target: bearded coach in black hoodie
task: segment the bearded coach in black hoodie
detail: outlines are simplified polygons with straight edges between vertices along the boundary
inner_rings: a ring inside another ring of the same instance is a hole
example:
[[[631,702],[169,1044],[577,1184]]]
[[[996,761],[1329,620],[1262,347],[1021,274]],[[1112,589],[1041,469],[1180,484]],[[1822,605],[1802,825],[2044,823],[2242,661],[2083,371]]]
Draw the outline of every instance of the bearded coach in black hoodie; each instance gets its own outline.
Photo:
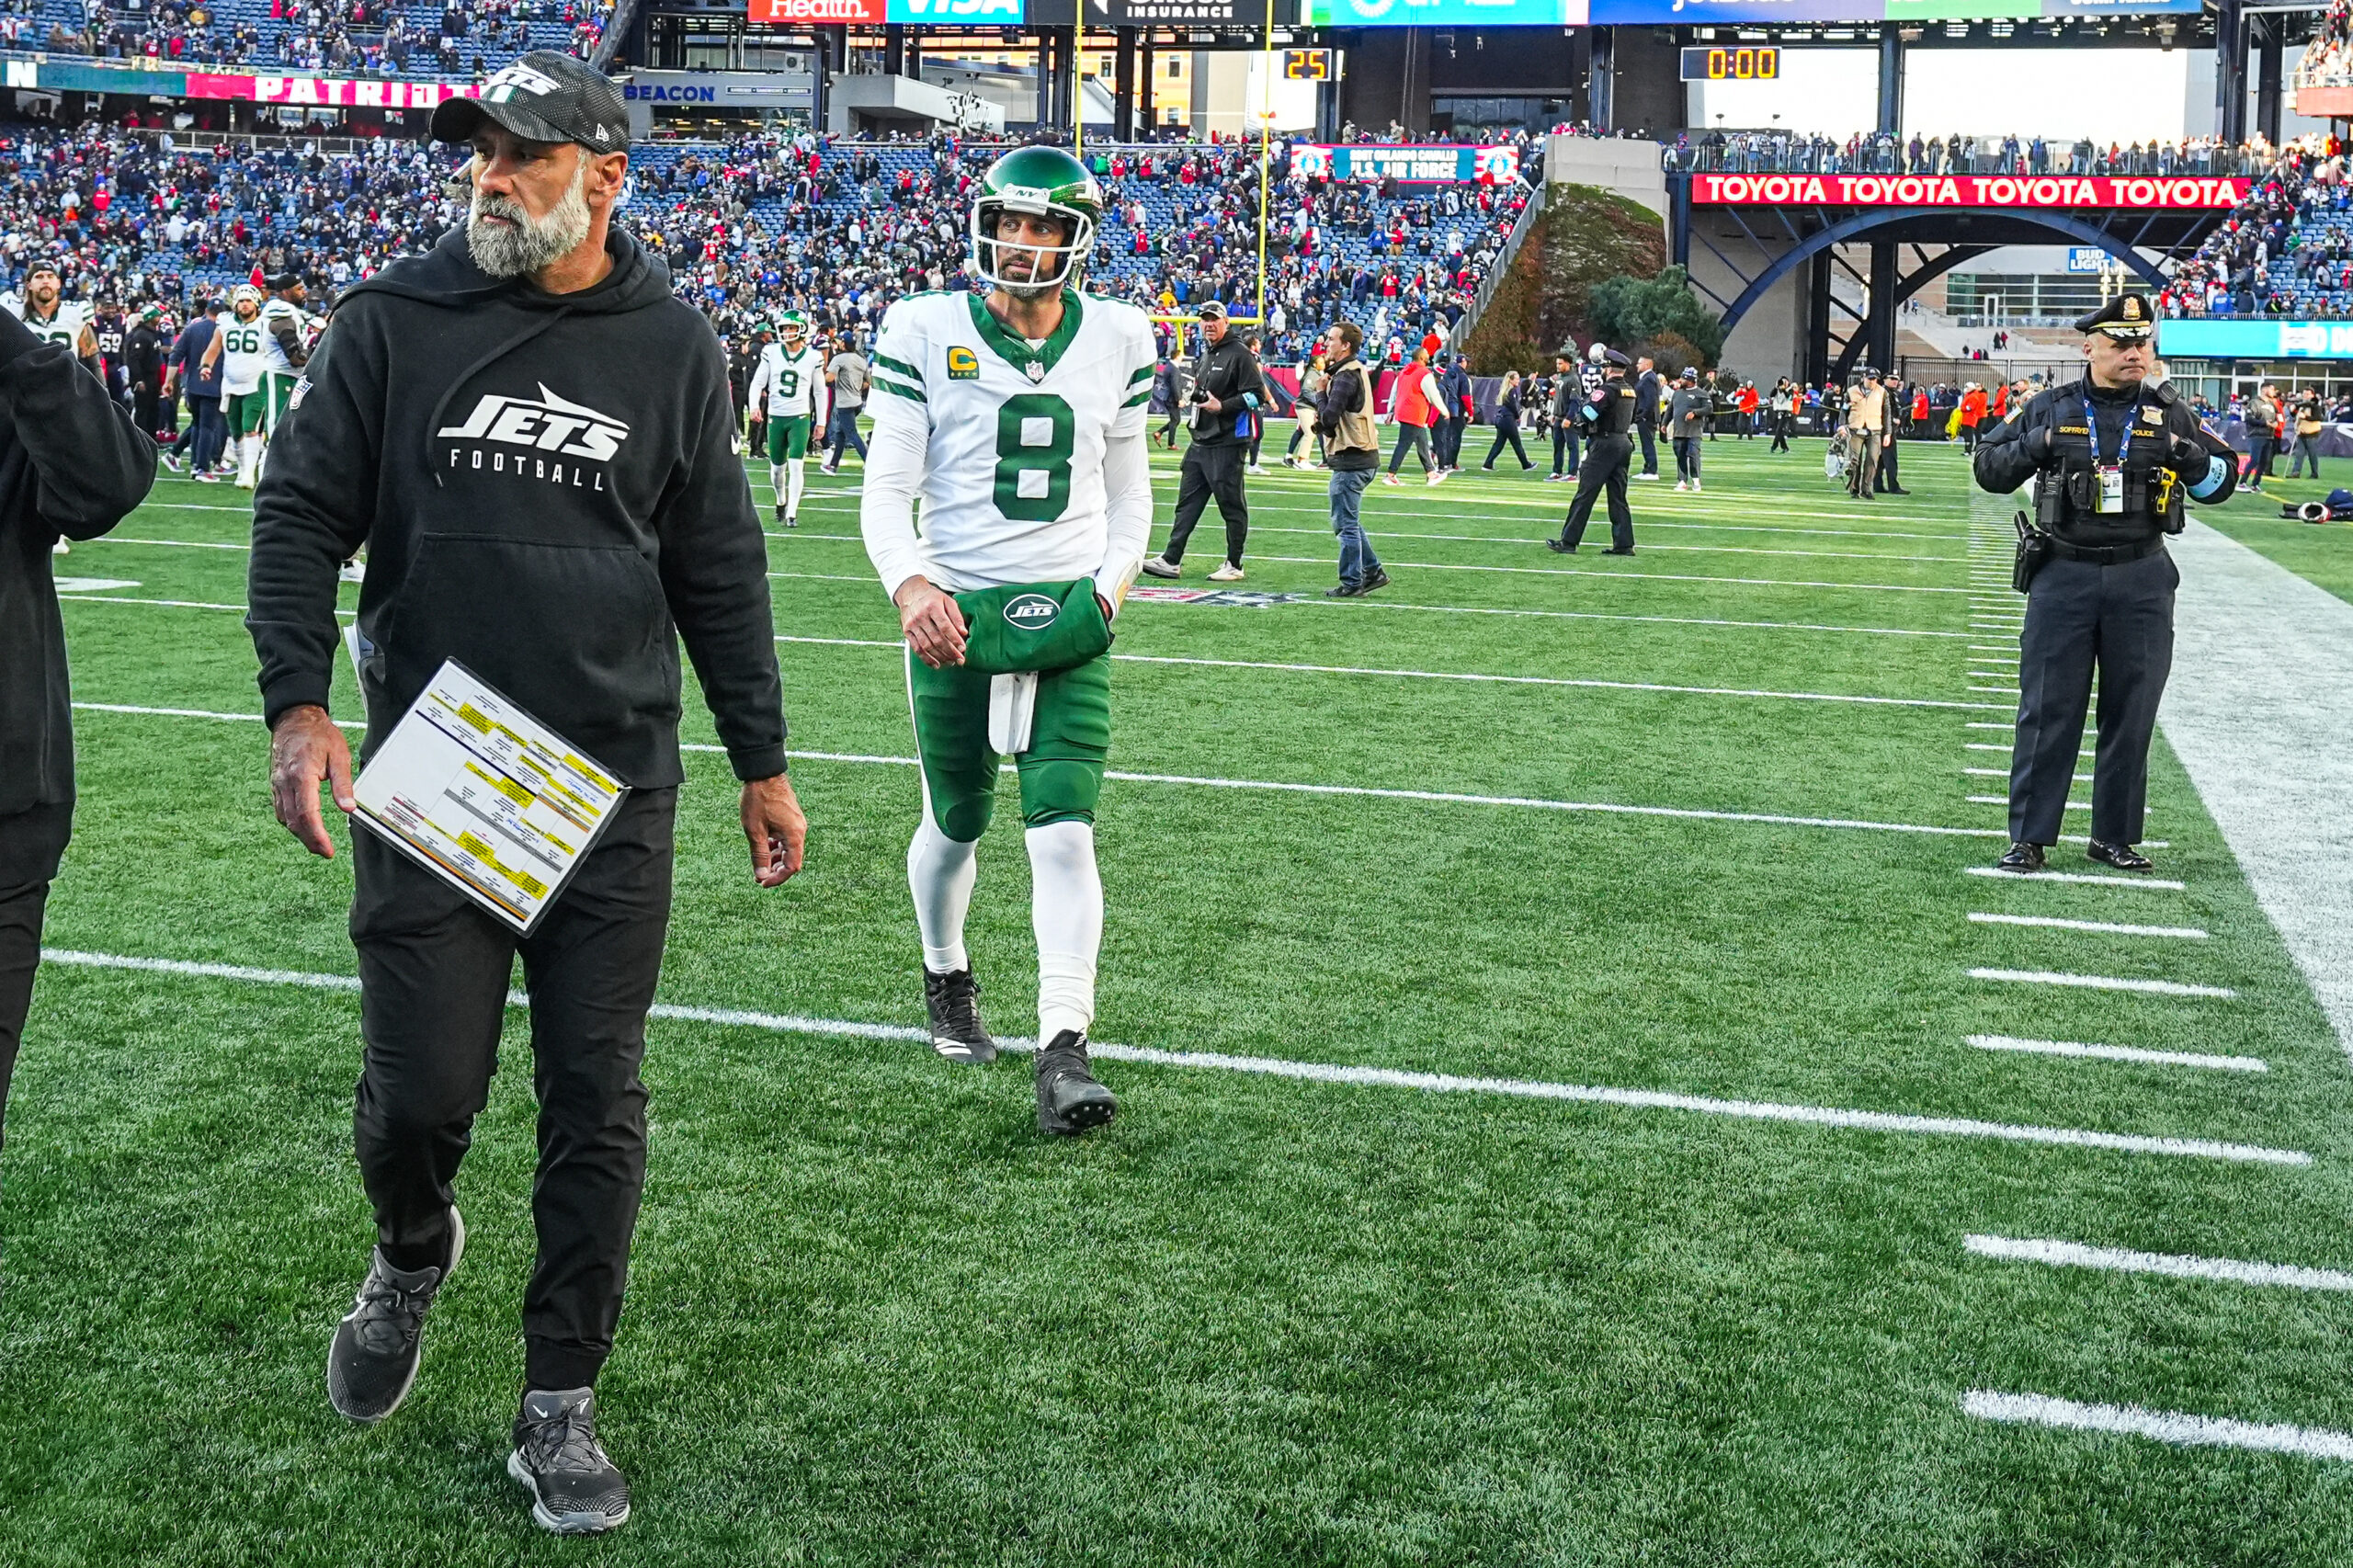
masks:
[[[357,1092],[356,1146],[379,1237],[370,1268],[329,1353],[328,1388],[336,1410],[361,1423],[390,1415],[415,1380],[425,1315],[464,1249],[452,1185],[487,1090],[517,951],[529,991],[540,1156],[533,1198],[539,1253],[524,1301],[526,1384],[507,1470],[531,1492],[537,1522],[565,1534],[610,1529],[629,1517],[628,1486],[596,1438],[593,1383],[611,1347],[645,1168],[645,1095],[638,1075],[670,903],[683,639],[737,778],[756,880],[774,887],[800,869],[805,824],[785,775],[784,730],[761,533],[738,458],[723,350],[701,317],[671,296],[666,272],[608,221],[627,168],[627,113],[618,89],[578,59],[537,51],[435,112],[435,137],[471,144],[472,222],[425,256],[398,263],[346,293],[278,433],[256,503],[247,621],[259,654],[278,817],[314,854],[331,856],[318,788],[350,812],[350,756],[324,706],[340,648],[334,611],[338,564],[366,544],[369,562],[357,627],[369,744],[384,736],[451,656],[630,784],[633,791],[530,934],[521,937],[370,832],[353,835],[364,1063]]]

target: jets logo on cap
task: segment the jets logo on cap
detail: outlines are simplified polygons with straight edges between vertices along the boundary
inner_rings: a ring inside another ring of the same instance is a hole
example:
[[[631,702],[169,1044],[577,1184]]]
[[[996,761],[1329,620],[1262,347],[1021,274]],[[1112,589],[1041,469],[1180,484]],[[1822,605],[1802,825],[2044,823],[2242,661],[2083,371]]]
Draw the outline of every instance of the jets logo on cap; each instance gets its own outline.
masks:
[[[1055,600],[1044,595],[1032,593],[1017,596],[1006,603],[1002,613],[1007,624],[1025,631],[1040,631],[1051,625],[1058,617],[1061,606]]]
[[[489,78],[481,96],[491,101],[503,102],[511,100],[518,88],[539,96],[547,96],[559,90],[560,84],[551,77],[518,62],[504,68]]]

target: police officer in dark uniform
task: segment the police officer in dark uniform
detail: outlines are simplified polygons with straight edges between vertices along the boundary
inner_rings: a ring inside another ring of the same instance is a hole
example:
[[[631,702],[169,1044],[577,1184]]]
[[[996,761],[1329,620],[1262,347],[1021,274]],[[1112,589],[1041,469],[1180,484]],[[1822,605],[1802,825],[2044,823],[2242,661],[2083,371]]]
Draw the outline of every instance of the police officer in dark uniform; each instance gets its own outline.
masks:
[[[2029,596],[2020,644],[2020,701],[2009,793],[2011,846],[1997,863],[2004,869],[2029,873],[2045,866],[2045,848],[2058,841],[2097,665],[2100,687],[2088,857],[2123,870],[2147,871],[2152,861],[2133,848],[2143,826],[2148,749],[2172,654],[2174,598],[2180,575],[2162,543],[2185,526],[2184,500],[2220,504],[2236,488],[2236,461],[2170,387],[2146,384],[2154,356],[2154,313],[2145,296],[2126,293],[2075,324],[2086,335],[2086,377],[2034,396],[1979,444],[1972,465],[1978,484],[1999,494],[2034,479],[2032,517],[2021,513],[2017,585]]]
[[[1604,380],[1581,406],[1576,416],[1591,438],[1579,475],[1578,487],[1566,518],[1563,536],[1546,542],[1555,553],[1573,553],[1577,550],[1597,495],[1607,487],[1612,546],[1603,553],[1631,556],[1634,550],[1631,515],[1628,504],[1628,472],[1632,447],[1628,433],[1636,422],[1638,391],[1625,380],[1630,358],[1617,350],[1603,351]]]

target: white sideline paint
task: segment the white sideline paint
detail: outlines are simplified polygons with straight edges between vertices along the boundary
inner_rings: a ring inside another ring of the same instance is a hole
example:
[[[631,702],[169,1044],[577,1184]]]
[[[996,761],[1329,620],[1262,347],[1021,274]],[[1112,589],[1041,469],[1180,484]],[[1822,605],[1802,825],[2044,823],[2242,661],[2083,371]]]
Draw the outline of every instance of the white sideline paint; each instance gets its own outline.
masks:
[[[2201,928],[2131,925],[2064,918],[1971,911],[1966,917],[1970,923],[2051,928],[2089,933],[2188,939],[2208,939],[2210,934]]]
[[[1980,1138],[2016,1142],[2282,1165],[2307,1165],[2312,1157],[2303,1152],[2235,1143],[1767,1102],[1725,1099],[1658,1091],[1457,1075],[1089,1042],[1090,1054],[1101,1059],[1258,1074],[1303,1081],[1607,1105],[1893,1133]],[[359,988],[356,977],[192,961],[43,949],[43,960],[63,965],[133,971],[349,992]],[[928,1040],[928,1031],[909,1027],[654,1004],[652,1017],[851,1038]],[[999,1037],[999,1044],[1017,1051],[1035,1051],[1034,1040]],[[509,1006],[529,1005],[524,993],[509,992]]]
[[[1971,795],[1966,798],[1970,804],[1994,804],[2006,806],[2010,803],[2006,796]],[[2090,802],[2070,801],[2063,809],[2070,811],[2086,811],[2092,809]]]
[[[2203,524],[2193,521],[2185,534],[2168,541],[2185,579],[2177,618],[2175,677],[2159,717],[2165,734],[2345,1049],[2353,1052],[2353,826],[2342,807],[2353,785],[2353,752],[2346,744],[2353,707],[2353,606]]]
[[[2225,1418],[2155,1411],[2134,1405],[2089,1404],[2042,1395],[1972,1391],[1963,1396],[1962,1408],[1971,1416],[1996,1422],[2143,1437],[2176,1446],[2219,1447],[2331,1460],[2353,1460],[2353,1434],[2283,1424],[2256,1425]]]
[[[1995,1035],[1971,1035],[1966,1041],[1974,1049],[2117,1061],[2154,1065],[2184,1066],[2213,1070],[2260,1073],[2268,1072],[2268,1063],[2261,1058],[2155,1050],[2082,1042],[2046,1040]]]
[[[1899,629],[1828,624],[1750,621],[1713,619],[1514,608],[1419,605],[1371,599],[1327,600],[1319,597],[1300,601],[1301,608],[1321,608],[1347,610],[1391,610],[1438,613],[1710,626],[1737,629],[1780,630],[1960,640],[1969,633],[1937,630]]]
[[[2008,1261],[2036,1262],[2056,1267],[2068,1267],[2322,1291],[2353,1291],[2353,1274],[2333,1270],[2186,1255],[2157,1254],[2126,1249],[2092,1246],[2053,1239],[2018,1239],[1972,1233],[1964,1238],[1965,1250],[1975,1256]]]
[[[2009,775],[2009,770],[1964,767],[1961,771],[1966,776],[2006,778]],[[2086,774],[2072,775],[2072,781],[2077,783],[2092,783],[2095,776]],[[1985,748],[2006,751],[2009,748]]]
[[[1996,982],[2028,983],[2177,996],[2234,999],[2238,994],[2228,988],[2144,979],[2085,975],[2050,971],[2030,971],[1988,968],[1972,968],[1967,972],[1971,978]]]
[[[2030,872],[2008,872],[1994,867],[1972,866],[1963,869],[1964,874],[2013,881],[2040,881],[2176,892],[2186,891],[2184,882],[2133,875],[2107,875],[2045,870]]]

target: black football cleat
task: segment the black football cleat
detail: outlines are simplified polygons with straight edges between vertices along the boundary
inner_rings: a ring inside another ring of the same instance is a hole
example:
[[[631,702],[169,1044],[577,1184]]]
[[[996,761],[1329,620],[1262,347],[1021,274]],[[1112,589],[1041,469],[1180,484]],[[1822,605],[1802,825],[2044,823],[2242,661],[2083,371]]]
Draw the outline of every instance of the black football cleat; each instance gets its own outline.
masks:
[[[595,1426],[595,1396],[591,1388],[563,1391],[529,1391],[525,1395],[513,1429],[514,1448],[506,1465],[510,1476],[531,1494],[533,1520],[551,1533],[573,1535],[603,1533],[627,1523],[631,1514],[629,1483],[598,1442]]]
[[[1608,556],[1632,556],[1635,552],[1631,547],[1624,549],[1611,548],[1603,550],[1600,553]]]
[[[2043,846],[2032,843],[2014,842],[2009,848],[1996,862],[1996,869],[2019,873],[2040,871],[2045,868],[2046,858]]]
[[[1371,573],[1362,580],[1358,591],[1359,595],[1368,595],[1389,585],[1391,581],[1384,570],[1376,566]]]
[[[961,1064],[983,1064],[995,1061],[998,1048],[981,1019],[977,1007],[980,988],[970,968],[943,973],[926,971],[925,986],[931,1039],[935,1051],[945,1060]]]
[[[2128,845],[2120,845],[2093,840],[2087,844],[2086,858],[2106,864],[2119,869],[2134,872],[2145,872],[2153,869],[2153,861]]]
[[[1546,540],[1547,548],[1554,553],[1576,553],[1578,546],[1557,538]]]
[[[332,1407],[355,1424],[371,1425],[392,1415],[414,1385],[420,1363],[422,1327],[432,1302],[461,1257],[466,1233],[455,1207],[451,1207],[449,1256],[445,1266],[409,1272],[392,1268],[377,1247],[352,1312],[339,1323],[331,1345],[326,1381]]]
[[[1079,1134],[1108,1123],[1117,1111],[1117,1100],[1110,1091],[1094,1078],[1086,1052],[1086,1039],[1081,1030],[1062,1030],[1039,1052],[1035,1067],[1039,1128],[1041,1132],[1068,1136]]]

